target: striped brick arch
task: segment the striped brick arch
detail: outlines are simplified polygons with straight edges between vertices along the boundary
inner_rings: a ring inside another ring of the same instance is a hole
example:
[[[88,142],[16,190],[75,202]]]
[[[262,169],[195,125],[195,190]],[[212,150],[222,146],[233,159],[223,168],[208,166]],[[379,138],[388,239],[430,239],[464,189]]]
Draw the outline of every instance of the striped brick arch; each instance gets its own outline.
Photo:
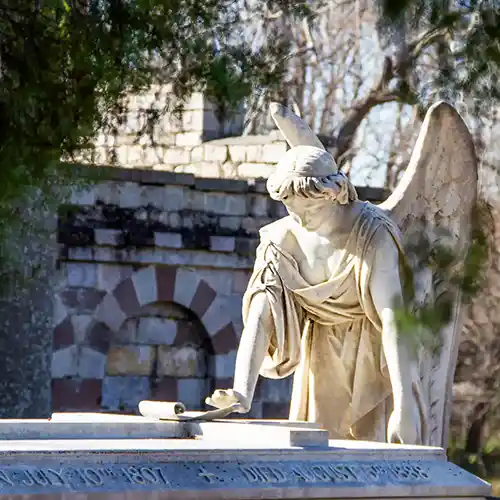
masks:
[[[215,378],[225,378],[227,369],[222,359],[237,350],[238,340],[235,328],[224,305],[224,301],[211,286],[194,271],[168,266],[151,266],[140,270],[120,283],[111,291],[104,296],[96,311],[94,328],[100,324],[108,329],[112,336],[118,333],[125,320],[136,315],[143,306],[159,302],[172,302],[182,306],[196,314],[208,334],[215,358],[214,369]],[[109,347],[109,339],[104,340],[107,335],[103,335],[103,340]]]

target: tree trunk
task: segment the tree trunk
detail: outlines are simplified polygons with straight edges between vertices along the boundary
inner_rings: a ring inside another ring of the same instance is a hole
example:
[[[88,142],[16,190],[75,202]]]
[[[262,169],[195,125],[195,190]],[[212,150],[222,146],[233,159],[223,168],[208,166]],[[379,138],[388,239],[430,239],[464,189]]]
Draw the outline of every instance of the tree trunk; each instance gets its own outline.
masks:
[[[9,239],[10,252],[17,251],[14,266],[8,266],[6,262],[0,262],[2,268],[0,302],[0,418],[48,418],[51,413],[51,366],[53,323],[53,281],[57,251],[56,216],[41,208],[34,196],[31,200],[32,206],[22,209],[20,216],[24,229],[19,232],[14,231]]]
[[[486,412],[483,411],[485,404],[481,402],[476,408],[476,414],[482,414],[482,416],[474,420],[470,426],[468,430],[466,439],[465,452],[469,454],[479,454],[482,449],[482,443],[483,429],[485,421]]]

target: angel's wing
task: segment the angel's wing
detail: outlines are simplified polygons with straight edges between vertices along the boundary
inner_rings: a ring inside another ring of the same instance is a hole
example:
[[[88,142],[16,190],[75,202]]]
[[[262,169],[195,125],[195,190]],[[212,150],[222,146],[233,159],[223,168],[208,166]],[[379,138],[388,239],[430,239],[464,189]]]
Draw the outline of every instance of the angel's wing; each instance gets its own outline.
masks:
[[[477,162],[471,134],[457,111],[448,104],[441,102],[432,106],[427,113],[408,167],[395,191],[380,207],[387,210],[400,227],[404,237],[417,227],[432,241],[436,242],[444,231],[447,235],[446,244],[451,245],[454,255],[464,255],[470,242],[472,212],[475,206],[478,188]],[[462,324],[460,291],[456,290],[453,297],[453,310],[451,322],[439,332],[442,343],[441,347],[433,352],[427,351],[422,354],[421,367],[421,379],[425,402],[429,412],[426,444],[446,447],[451,401],[451,394]],[[428,275],[417,280],[417,294],[432,299],[431,287],[433,276]]]
[[[274,102],[270,104],[270,113],[275,123],[291,147],[300,146],[313,146],[324,150],[325,149],[323,145],[307,124],[297,115],[288,108],[278,103]]]

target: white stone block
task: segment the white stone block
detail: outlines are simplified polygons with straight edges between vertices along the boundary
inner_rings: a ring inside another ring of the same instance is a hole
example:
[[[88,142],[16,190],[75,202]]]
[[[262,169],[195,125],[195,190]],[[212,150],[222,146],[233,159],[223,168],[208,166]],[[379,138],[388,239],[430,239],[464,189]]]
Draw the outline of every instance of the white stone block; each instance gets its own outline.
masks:
[[[96,245],[102,245],[115,246],[120,244],[122,235],[123,234],[121,230],[113,229],[103,229],[99,228],[94,230],[94,236]]]
[[[151,166],[163,162],[165,151],[164,147],[154,147],[150,146],[143,149],[142,164],[144,166]]]
[[[221,193],[209,192],[205,194],[205,210],[212,213],[217,214],[232,214],[229,210],[231,204],[234,204],[233,196],[223,194]]]
[[[210,162],[222,162],[226,161],[228,153],[227,146],[225,145],[218,145],[204,144],[204,160]]]
[[[121,264],[101,263],[103,264],[97,264],[97,286],[99,290],[109,291],[113,290],[120,282],[133,275],[134,271],[132,266]]]
[[[263,178],[267,179],[276,167],[272,164],[260,163],[243,163],[238,166],[238,175],[240,178],[247,179]]]
[[[199,275],[194,271],[182,268],[177,270],[176,279],[173,301],[187,308],[189,308],[200,281]]]
[[[249,145],[247,146],[246,147],[246,161],[249,162],[262,162],[263,160],[263,145]]]
[[[229,155],[232,162],[245,162],[247,158],[247,147],[243,145],[231,145],[227,148],[229,148]]]
[[[256,195],[252,197],[250,214],[254,216],[261,217],[265,217],[268,215],[269,205],[269,197],[262,195]]]
[[[71,204],[79,205],[83,206],[88,205],[94,205],[96,201],[96,195],[97,191],[95,187],[91,186],[92,187],[76,187],[72,189],[70,201]]]
[[[177,211],[181,210],[185,208],[189,201],[188,196],[189,191],[182,187],[176,186],[165,186],[163,189],[163,196],[161,201],[161,205],[158,200],[158,208],[168,211]]]
[[[190,154],[189,150],[181,148],[175,148],[170,148],[166,149],[164,157],[164,162],[172,164],[190,164]]]
[[[104,323],[110,328],[112,332],[117,332],[123,323],[127,318],[126,314],[121,309],[119,304],[113,294],[106,294],[96,312],[96,320]]]
[[[221,173],[220,177],[222,178],[229,179],[237,179],[238,177],[237,163],[229,162],[231,161],[225,161],[227,162],[223,163],[220,169]]]
[[[185,110],[182,115],[182,126],[184,131],[194,131],[198,132],[198,136],[203,131],[204,125],[204,112],[201,110]]]
[[[205,377],[207,372],[206,359],[206,354],[203,349],[188,345],[180,347],[176,347],[161,345],[158,349],[158,375],[162,376],[179,377]]]
[[[117,147],[115,151],[116,160],[119,165],[126,165],[128,161],[128,146],[124,145],[120,145],[122,146]]]
[[[187,147],[200,145],[203,142],[200,133],[196,132],[182,132],[184,133],[179,133],[175,135],[175,145],[178,147]]]
[[[220,178],[220,164],[211,162],[200,162],[194,165],[196,170],[194,173],[200,177],[209,178]]]
[[[142,206],[142,192],[143,188],[140,184],[132,182],[125,182],[121,183],[115,183],[115,186],[118,197],[118,205],[122,208],[136,208]]]
[[[161,207],[164,200],[166,191],[164,186],[148,185],[142,186],[141,199],[141,206],[145,206],[152,205],[155,207]]]
[[[247,208],[247,200],[245,195],[241,194],[242,195],[226,195],[225,197],[227,205],[227,210],[223,213],[226,215],[235,216],[239,215],[241,216],[246,215],[248,211]]]
[[[125,165],[136,166],[141,164],[143,160],[143,150],[142,146],[136,145],[127,146],[127,160]]]
[[[66,317],[68,315],[68,311],[61,298],[59,293],[54,293],[53,300],[53,326],[55,326],[62,322]]]
[[[216,269],[197,269],[196,272],[202,280],[203,280],[207,283],[216,291],[218,295],[226,296],[230,294],[232,290],[233,276],[234,272],[232,270]]]
[[[179,398],[186,406],[187,410],[198,410],[204,406],[204,400],[210,391],[209,380],[204,378],[186,378],[178,380],[178,390]]]
[[[212,369],[215,372],[210,374],[216,378],[231,378],[234,376],[236,357],[236,351],[225,354],[218,354],[214,356],[214,360],[213,364]]]
[[[78,356],[78,366],[77,375],[84,379],[103,379],[105,374],[106,359],[106,355],[88,347],[82,346]]]
[[[94,260],[93,257],[94,253],[94,249],[90,247],[68,247],[68,259],[75,261],[90,261]]]
[[[231,236],[210,236],[210,251],[227,252],[232,252],[235,250],[236,242],[235,237]]]
[[[196,146],[191,149],[190,153],[192,162],[195,163],[203,161],[203,157],[204,147],[202,146]]]
[[[157,317],[142,317],[144,318],[139,318],[136,337],[136,341],[139,343],[159,345],[163,344],[170,345],[174,342],[177,332],[177,322],[167,318]]]
[[[68,262],[67,267],[68,285],[71,287],[76,287],[93,288],[97,286],[97,273],[96,264],[90,263],[80,263]]]
[[[176,173],[183,174],[189,174],[196,175],[198,174],[198,170],[196,164],[190,164],[188,165],[180,165],[175,167],[173,171]]]
[[[184,105],[184,109],[187,110],[200,110],[204,109],[206,100],[205,97],[202,92],[194,92],[189,98],[185,104]]]
[[[201,319],[202,323],[210,336],[214,335],[230,322],[230,318],[226,309],[226,305],[225,298],[217,295]]]
[[[182,243],[182,237],[180,233],[168,232],[154,232],[154,242],[155,246],[170,248],[182,248],[183,244]]]
[[[268,163],[276,163],[282,159],[285,154],[287,150],[286,143],[284,142],[276,142],[278,143],[267,144],[263,146],[262,161]]]
[[[152,303],[157,301],[158,295],[156,281],[156,271],[154,267],[148,267],[137,272],[131,277],[134,284],[138,301],[141,306]]]
[[[228,229],[232,231],[236,231],[241,227],[242,217],[240,216],[222,216],[219,221],[220,227],[224,229]]]
[[[207,210],[208,211],[212,210],[212,207],[208,208],[209,202],[207,198],[213,196],[213,193],[206,193],[201,191],[195,190],[190,190],[187,194],[188,203],[187,204],[189,209],[195,211],[203,211]]]
[[[77,354],[78,350],[76,344],[62,349],[52,352],[51,368],[52,378],[63,378],[77,375]]]

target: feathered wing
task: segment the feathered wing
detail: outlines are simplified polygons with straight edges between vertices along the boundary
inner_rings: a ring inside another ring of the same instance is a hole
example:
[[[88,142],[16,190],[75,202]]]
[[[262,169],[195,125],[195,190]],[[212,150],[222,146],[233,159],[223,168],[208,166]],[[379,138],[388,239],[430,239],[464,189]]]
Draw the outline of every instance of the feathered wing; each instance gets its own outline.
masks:
[[[270,113],[275,123],[291,147],[300,146],[313,146],[324,150],[325,148],[318,138],[310,128],[305,121],[288,108],[278,103],[273,102],[270,106]]]
[[[470,243],[472,213],[476,202],[478,187],[477,163],[471,134],[457,111],[448,104],[441,102],[432,106],[427,113],[408,167],[394,192],[380,207],[388,211],[400,228],[406,240],[413,230],[423,231],[431,241],[449,244],[454,255],[464,256]],[[450,322],[438,333],[442,342],[439,349],[423,351],[420,367],[422,388],[428,410],[426,445],[446,447],[451,401],[451,394],[462,325],[462,312],[460,291],[456,290],[453,296],[453,310]],[[423,273],[415,268],[417,299],[437,300],[432,296],[434,275],[429,271]]]

